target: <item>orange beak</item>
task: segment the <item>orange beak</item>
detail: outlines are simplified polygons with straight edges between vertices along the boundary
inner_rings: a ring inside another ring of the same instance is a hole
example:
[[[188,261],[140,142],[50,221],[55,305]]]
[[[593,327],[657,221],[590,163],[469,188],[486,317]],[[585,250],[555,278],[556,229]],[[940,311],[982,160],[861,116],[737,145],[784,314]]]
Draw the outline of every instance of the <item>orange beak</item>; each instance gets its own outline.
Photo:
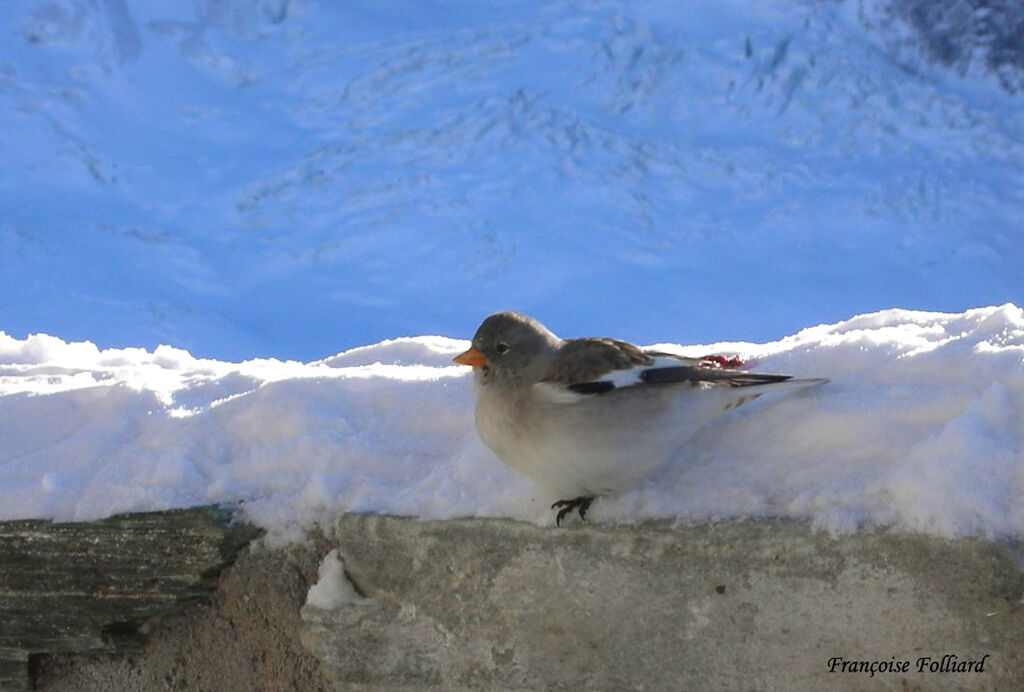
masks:
[[[475,367],[485,366],[487,362],[483,354],[474,347],[471,346],[468,350],[452,359],[455,363]]]

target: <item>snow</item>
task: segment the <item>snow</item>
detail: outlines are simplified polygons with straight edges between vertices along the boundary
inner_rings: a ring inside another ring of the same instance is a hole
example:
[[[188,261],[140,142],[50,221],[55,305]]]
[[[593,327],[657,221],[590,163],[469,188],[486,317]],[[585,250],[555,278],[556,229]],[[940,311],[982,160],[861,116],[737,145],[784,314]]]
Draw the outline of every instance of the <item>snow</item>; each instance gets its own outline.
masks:
[[[468,373],[449,362],[485,314],[505,308],[529,313],[564,335],[610,335],[694,355],[739,353],[765,371],[832,379],[825,387],[747,406],[703,431],[666,470],[632,491],[594,503],[593,521],[788,516],[840,533],[878,526],[939,534],[1024,537],[1021,275],[1024,248],[1024,12],[1011,3],[974,8],[951,0],[774,0],[704,4],[616,0],[501,0],[484,5],[424,0],[355,5],[299,0],[51,0],[0,4],[0,516],[75,519],[212,502],[240,502],[247,516],[284,541],[340,512],[385,512],[427,518],[498,516],[550,524],[549,499],[493,458],[474,433]]]
[[[553,523],[549,502],[529,481],[506,468],[481,445],[474,430],[469,369],[449,362],[468,342],[436,336],[395,339],[346,351],[325,360],[304,363],[261,359],[236,363],[195,358],[181,349],[102,349],[38,334],[21,340],[0,334],[0,519],[34,517],[84,521],[118,512],[239,501],[247,517],[270,531],[272,541],[296,540],[304,530],[342,512],[377,512],[433,519],[482,516],[511,517],[546,525]],[[596,501],[587,519],[615,523],[663,517],[689,521],[759,516],[806,518],[823,530],[847,532],[882,526],[946,536],[1024,537],[1024,309],[1010,304],[952,313],[888,310],[810,328],[771,343],[652,344],[660,349],[687,355],[739,355],[759,371],[832,378],[828,385],[747,405],[704,429],[665,470],[619,496]]]
[[[640,341],[660,340],[666,320],[680,341],[775,340],[804,327],[894,306],[950,312],[1020,300],[1024,259],[1024,99],[1000,86],[1013,78],[1012,18],[965,17],[959,6],[929,24],[951,1],[781,0],[685,3],[614,0],[505,0],[485,4],[414,0],[351,5],[307,0],[132,0],[49,0],[38,3],[0,2],[0,254],[4,259],[0,329],[20,338],[41,332],[107,347],[174,345],[202,357],[236,361],[256,357],[309,360],[405,334],[465,334],[484,314],[513,307],[578,334],[601,334],[612,326]],[[958,49],[953,66],[928,57],[932,45]],[[986,73],[984,50],[999,51],[1000,74]]]
[[[373,604],[372,600],[361,597],[346,576],[344,569],[344,561],[337,549],[333,549],[325,555],[318,569],[318,581],[309,588],[305,606],[325,610],[331,610],[348,604],[366,605]]]

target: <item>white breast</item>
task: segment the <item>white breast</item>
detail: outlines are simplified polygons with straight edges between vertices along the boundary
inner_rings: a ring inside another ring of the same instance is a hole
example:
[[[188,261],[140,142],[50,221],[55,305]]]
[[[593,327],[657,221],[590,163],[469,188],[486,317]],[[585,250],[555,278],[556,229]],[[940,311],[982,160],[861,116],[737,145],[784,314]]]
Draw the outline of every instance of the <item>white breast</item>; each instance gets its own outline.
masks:
[[[497,396],[493,387],[481,386],[477,389],[476,424],[481,439],[505,464],[530,477],[557,499],[570,499],[581,496],[611,494],[631,487],[665,463],[708,417],[692,410],[692,403],[714,404],[702,397],[687,396],[680,388],[632,388],[606,396],[581,396],[570,393],[564,397],[552,396],[551,386],[544,385],[519,391],[515,396]]]

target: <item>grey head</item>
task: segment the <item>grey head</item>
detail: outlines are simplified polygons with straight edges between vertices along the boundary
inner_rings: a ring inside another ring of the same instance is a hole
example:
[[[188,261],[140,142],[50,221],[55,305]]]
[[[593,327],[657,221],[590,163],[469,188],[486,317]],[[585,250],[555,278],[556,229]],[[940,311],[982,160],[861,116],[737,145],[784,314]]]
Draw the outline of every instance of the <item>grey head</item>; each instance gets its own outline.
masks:
[[[562,340],[536,320],[517,312],[505,311],[491,314],[482,322],[472,339],[472,348],[467,353],[476,350],[484,363],[474,369],[478,383],[502,382],[508,384],[531,384],[541,379],[555,359]]]

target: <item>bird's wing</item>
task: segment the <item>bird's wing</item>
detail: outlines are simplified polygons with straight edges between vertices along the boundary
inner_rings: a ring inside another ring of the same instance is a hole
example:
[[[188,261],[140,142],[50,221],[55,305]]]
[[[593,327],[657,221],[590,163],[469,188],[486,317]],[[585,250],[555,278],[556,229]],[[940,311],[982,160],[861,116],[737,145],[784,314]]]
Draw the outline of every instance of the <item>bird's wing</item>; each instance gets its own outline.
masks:
[[[573,402],[589,396],[600,395],[630,387],[651,386],[685,382],[715,384],[738,387],[786,381],[791,376],[758,374],[722,368],[715,360],[690,358],[654,351],[647,351],[627,342],[601,338],[581,338],[567,341],[547,373],[537,385],[548,398],[566,402]]]
[[[654,358],[635,345],[622,341],[604,338],[579,338],[566,341],[542,381],[569,386],[599,380],[613,372],[640,367],[649,367],[653,365]]]

